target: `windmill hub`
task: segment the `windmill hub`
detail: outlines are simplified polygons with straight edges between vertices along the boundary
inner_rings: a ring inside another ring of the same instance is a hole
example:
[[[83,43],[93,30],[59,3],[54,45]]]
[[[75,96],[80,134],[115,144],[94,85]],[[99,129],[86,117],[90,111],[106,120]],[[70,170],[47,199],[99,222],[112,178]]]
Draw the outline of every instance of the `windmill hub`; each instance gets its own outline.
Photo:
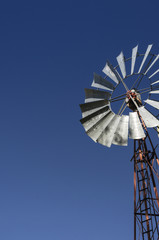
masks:
[[[137,109],[134,103],[134,100],[140,108],[141,105],[142,107],[141,95],[134,89],[127,91],[126,96],[126,97],[125,101],[127,105],[131,110],[136,111]]]

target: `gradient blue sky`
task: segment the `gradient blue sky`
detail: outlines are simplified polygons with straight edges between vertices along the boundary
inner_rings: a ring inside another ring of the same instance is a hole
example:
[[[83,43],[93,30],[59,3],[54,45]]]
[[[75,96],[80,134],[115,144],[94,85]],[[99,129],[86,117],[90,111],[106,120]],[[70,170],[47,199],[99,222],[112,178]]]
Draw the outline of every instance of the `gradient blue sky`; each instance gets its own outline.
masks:
[[[0,239],[5,240],[99,240],[133,239],[133,165],[130,161],[133,151],[133,142],[129,141],[129,147],[125,148],[114,146],[109,149],[94,143],[87,137],[79,121],[81,114],[78,104],[84,102],[84,87],[90,87],[92,80],[93,72],[100,73],[108,58],[112,62],[122,49],[130,56],[132,48],[139,44],[140,48],[145,50],[148,44],[154,43],[155,52],[158,52],[159,46],[158,12],[159,6],[159,1],[82,1],[36,1],[3,1],[0,5]]]

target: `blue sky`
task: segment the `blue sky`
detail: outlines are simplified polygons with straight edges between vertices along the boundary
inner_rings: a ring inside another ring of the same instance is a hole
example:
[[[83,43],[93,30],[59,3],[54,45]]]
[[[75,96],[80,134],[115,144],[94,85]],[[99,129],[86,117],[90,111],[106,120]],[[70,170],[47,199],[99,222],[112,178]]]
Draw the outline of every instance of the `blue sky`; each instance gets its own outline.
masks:
[[[84,88],[89,88],[92,82],[93,72],[100,73],[108,58],[112,62],[122,49],[129,57],[132,48],[139,44],[140,48],[144,52],[148,44],[154,43],[154,50],[157,54],[159,48],[158,15],[159,1],[153,1],[36,1],[6,1],[0,4],[0,157],[0,238],[4,240],[78,240],[133,239],[133,164],[129,161],[133,153],[133,142],[129,141],[129,147],[124,148],[115,146],[109,149],[95,143],[87,137],[79,121],[81,117],[79,104],[84,102]],[[156,140],[155,136],[151,136]]]

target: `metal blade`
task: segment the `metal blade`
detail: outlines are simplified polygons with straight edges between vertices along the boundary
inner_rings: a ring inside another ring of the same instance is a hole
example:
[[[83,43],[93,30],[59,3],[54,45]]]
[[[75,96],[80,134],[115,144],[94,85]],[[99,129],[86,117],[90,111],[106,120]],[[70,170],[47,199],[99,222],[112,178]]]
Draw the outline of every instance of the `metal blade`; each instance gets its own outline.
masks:
[[[156,91],[151,91],[148,93],[155,94],[159,94],[159,90],[154,90]]]
[[[156,81],[150,84],[153,85],[157,83],[159,83],[159,80]]]
[[[89,102],[101,100],[105,99],[109,99],[111,95],[111,93],[97,90],[91,89],[85,89],[85,101],[86,103]]]
[[[138,72],[139,74],[147,58],[152,47],[152,45],[148,45],[148,46],[143,59],[140,67]]]
[[[159,109],[159,101],[156,101],[148,99],[143,101],[157,109]]]
[[[97,142],[105,146],[110,147],[112,143],[114,135],[115,132],[119,123],[121,116],[117,115],[115,115],[112,120],[107,126],[97,140]]]
[[[159,69],[153,73],[149,78],[153,78],[152,77],[159,72]]]
[[[109,105],[109,101],[107,100],[98,100],[100,101],[91,102],[83,104],[80,104],[80,107],[82,112],[82,116],[83,118],[93,113],[94,112],[95,112],[107,105]]]
[[[131,76],[134,72],[134,69],[137,55],[138,47],[138,45],[132,49],[132,55],[131,68]]]
[[[115,89],[114,85],[105,79],[95,73],[94,72],[94,77],[93,82],[91,86],[93,87],[100,88],[102,89],[111,91]]]
[[[108,113],[99,121],[91,128],[87,131],[88,136],[92,138],[92,140],[96,142],[96,141],[100,135],[101,135],[103,131],[110,122],[115,115],[112,111],[108,111],[110,112],[106,112]]]
[[[129,116],[126,115],[122,115],[122,116],[119,123],[117,127],[117,129],[114,135],[114,137],[112,143],[113,144],[117,145],[126,146],[128,145],[128,128]]]
[[[159,58],[159,53],[154,60],[146,71],[145,74],[148,72],[155,63]]]
[[[143,106],[141,107],[138,108],[138,109],[141,116],[147,127],[155,127],[159,125],[159,120],[151,113]]]
[[[87,131],[100,120],[107,114],[107,112],[111,111],[110,110],[109,106],[107,106],[93,113],[92,114],[81,119],[80,121],[82,124],[85,130]]]
[[[125,59],[122,51],[119,56],[116,57],[118,58],[116,58],[120,68],[121,72],[123,76],[124,79],[126,76],[125,60],[123,59]]]
[[[107,61],[107,62],[103,70],[102,71],[115,82],[118,84],[119,82],[119,76],[118,78],[114,72],[114,69],[112,65]]]
[[[129,115],[129,120],[130,118],[129,125],[129,138],[134,139],[140,139],[145,137],[145,134],[140,121],[138,116],[137,112],[130,112]]]
[[[108,64],[111,70],[115,76],[119,84],[121,77],[118,72],[113,66],[110,62],[107,61]]]

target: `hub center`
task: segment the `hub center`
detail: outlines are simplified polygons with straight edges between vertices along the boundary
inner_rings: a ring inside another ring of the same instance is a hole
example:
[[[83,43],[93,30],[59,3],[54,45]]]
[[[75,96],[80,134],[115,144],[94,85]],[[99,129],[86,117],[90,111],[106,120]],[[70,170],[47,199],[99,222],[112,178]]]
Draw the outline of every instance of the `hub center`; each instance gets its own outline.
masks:
[[[126,97],[125,101],[127,105],[131,110],[136,111],[137,109],[135,104],[133,103],[136,102],[136,103],[139,107],[142,106],[141,95],[136,91],[138,90],[133,89],[131,90],[126,93]]]

